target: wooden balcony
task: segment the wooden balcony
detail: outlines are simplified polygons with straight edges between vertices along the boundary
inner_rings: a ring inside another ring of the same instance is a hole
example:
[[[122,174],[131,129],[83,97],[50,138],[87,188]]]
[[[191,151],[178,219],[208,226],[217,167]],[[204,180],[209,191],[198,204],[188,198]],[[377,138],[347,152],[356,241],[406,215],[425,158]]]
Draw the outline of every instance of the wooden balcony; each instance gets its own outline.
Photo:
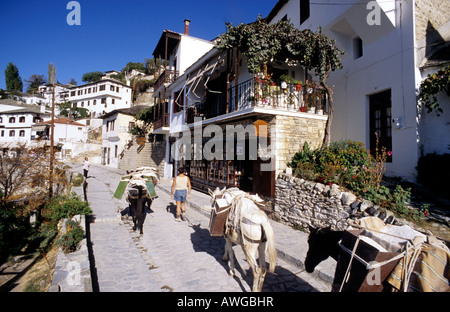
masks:
[[[314,85],[300,85],[276,83],[261,83],[256,79],[251,79],[228,89],[228,103],[225,95],[218,95],[208,98],[203,102],[198,102],[193,106],[189,107],[186,113],[186,120],[188,124],[193,123],[195,117],[199,117],[204,120],[231,113],[258,107],[273,110],[274,115],[279,111],[284,111],[308,113],[323,115],[328,114],[328,97],[324,89]]]
[[[178,71],[174,70],[168,70],[166,69],[158,78],[154,85],[154,90],[158,90],[163,84],[169,84],[174,82],[178,77]]]
[[[159,116],[154,120],[153,125],[154,130],[156,130],[165,127],[169,127],[169,115],[170,114],[166,113],[163,115]]]

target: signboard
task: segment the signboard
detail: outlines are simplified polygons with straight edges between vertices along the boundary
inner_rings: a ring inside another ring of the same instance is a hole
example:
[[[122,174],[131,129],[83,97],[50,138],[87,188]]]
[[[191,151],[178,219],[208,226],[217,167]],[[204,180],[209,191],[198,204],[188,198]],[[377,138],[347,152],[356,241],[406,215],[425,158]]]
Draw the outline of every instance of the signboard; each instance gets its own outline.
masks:
[[[145,137],[137,137],[136,140],[137,144],[140,145],[145,145],[146,141]]]

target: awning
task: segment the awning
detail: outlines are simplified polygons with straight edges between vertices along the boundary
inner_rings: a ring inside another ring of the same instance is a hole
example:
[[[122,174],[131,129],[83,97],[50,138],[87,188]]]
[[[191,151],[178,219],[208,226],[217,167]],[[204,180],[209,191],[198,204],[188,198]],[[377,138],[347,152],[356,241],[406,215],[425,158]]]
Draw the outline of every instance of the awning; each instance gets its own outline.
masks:
[[[48,125],[32,125],[31,129],[32,131],[41,132],[46,130],[47,126]]]

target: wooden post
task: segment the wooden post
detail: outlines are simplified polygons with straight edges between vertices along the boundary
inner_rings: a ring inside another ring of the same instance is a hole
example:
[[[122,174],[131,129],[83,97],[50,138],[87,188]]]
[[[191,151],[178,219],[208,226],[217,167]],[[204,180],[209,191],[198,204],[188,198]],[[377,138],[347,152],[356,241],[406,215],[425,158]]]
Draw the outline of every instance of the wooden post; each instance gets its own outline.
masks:
[[[50,157],[49,180],[49,197],[51,198],[53,195],[53,177],[54,155],[54,116],[55,94],[55,85],[56,77],[55,68],[54,64],[49,64],[49,72],[48,70],[49,78],[49,82],[52,83],[52,104],[51,119],[50,148]]]

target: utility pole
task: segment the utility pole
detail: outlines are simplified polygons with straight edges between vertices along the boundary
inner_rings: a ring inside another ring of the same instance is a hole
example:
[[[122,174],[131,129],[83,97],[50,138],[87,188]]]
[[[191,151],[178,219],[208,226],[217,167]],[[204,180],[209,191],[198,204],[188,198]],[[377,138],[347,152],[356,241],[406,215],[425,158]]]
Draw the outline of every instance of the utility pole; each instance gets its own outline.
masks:
[[[50,164],[49,187],[49,198],[53,197],[53,183],[54,149],[54,117],[55,87],[56,75],[56,71],[55,67],[53,63],[50,63],[48,67],[48,75],[49,81],[52,85],[52,103],[51,120],[50,151]]]

